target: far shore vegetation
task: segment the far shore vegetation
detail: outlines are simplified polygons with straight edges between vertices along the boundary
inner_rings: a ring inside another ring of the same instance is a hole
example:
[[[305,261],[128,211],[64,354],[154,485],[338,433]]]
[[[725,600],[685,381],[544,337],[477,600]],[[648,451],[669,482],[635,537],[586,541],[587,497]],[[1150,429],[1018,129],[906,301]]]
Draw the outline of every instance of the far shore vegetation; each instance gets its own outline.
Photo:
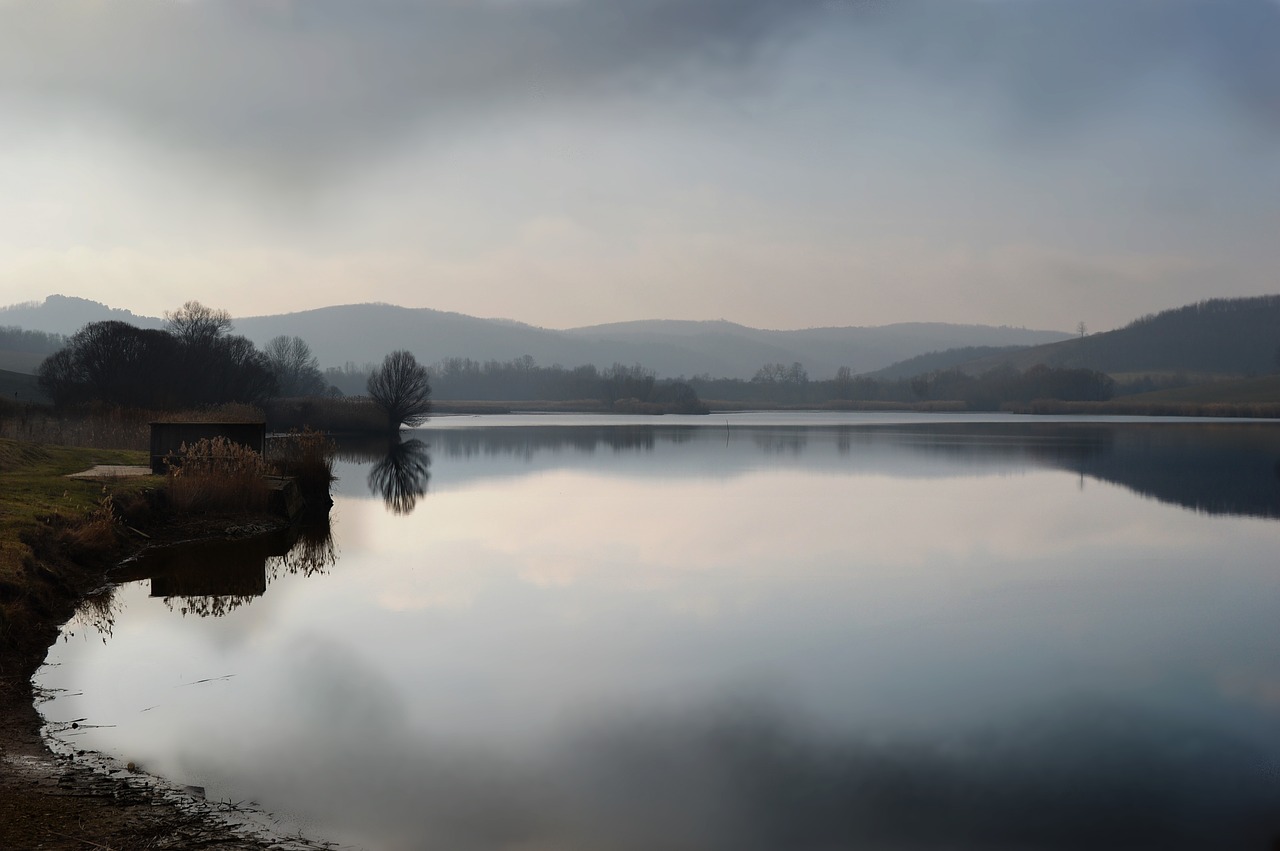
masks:
[[[70,336],[3,328],[3,343],[26,359],[11,364],[37,370],[37,376],[0,369],[0,436],[63,445],[144,449],[150,421],[264,422],[271,433],[309,429],[337,436],[383,434],[420,423],[427,414],[477,414],[527,411],[650,414],[796,409],[867,411],[1006,411],[1036,414],[1113,414],[1117,415],[1280,417],[1280,376],[1151,369],[1111,373],[1063,362],[1064,343],[1045,347],[1047,363],[1028,363],[1031,350],[974,348],[928,353],[873,373],[858,373],[847,365],[824,377],[811,376],[803,363],[765,363],[748,379],[702,375],[661,378],[641,364],[543,366],[529,356],[503,361],[451,357],[427,367],[405,349],[389,353],[383,362],[323,369],[304,339],[280,334],[259,350],[248,339],[235,335],[229,313],[191,301],[167,314],[164,329],[141,329],[119,321],[91,322]],[[1168,324],[1192,340],[1196,324],[1233,322],[1259,312],[1254,299],[1236,309],[1213,301],[1142,319],[1126,329],[1067,341],[1074,348],[1116,346],[1102,338],[1147,335]]]

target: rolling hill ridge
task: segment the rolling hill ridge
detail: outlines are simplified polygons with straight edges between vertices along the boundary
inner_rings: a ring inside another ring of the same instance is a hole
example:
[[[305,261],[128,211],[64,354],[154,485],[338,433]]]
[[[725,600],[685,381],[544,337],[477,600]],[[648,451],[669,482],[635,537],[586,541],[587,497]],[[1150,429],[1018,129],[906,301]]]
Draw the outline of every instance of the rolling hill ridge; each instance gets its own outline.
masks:
[[[1248,376],[1273,372],[1280,363],[1280,295],[1241,298],[1220,298],[1207,300],[1139,318],[1123,328],[968,361],[958,367],[973,375],[1006,364],[1020,370],[1039,364],[1055,367],[1086,368],[1110,374],[1159,373],[1207,373],[1225,376]]]
[[[562,330],[547,329],[508,320],[486,319],[423,308],[407,308],[384,304],[350,304],[284,314],[235,318],[234,329],[260,346],[280,334],[303,337],[325,367],[376,362],[393,349],[407,349],[428,365],[450,357],[505,361],[531,355],[540,365],[641,364],[663,377],[706,375],[749,379],[763,364],[801,362],[814,378],[831,377],[841,365],[863,373],[928,351],[967,346],[1028,346],[1065,339],[1063,332],[989,326],[916,323],[867,327],[822,328],[788,331],[755,329],[725,321],[706,322],[665,320],[630,322]],[[69,335],[87,322],[116,319],[143,327],[161,327],[162,319],[135,315],[87,300],[64,296],[50,296],[46,301],[0,308],[0,324]]]

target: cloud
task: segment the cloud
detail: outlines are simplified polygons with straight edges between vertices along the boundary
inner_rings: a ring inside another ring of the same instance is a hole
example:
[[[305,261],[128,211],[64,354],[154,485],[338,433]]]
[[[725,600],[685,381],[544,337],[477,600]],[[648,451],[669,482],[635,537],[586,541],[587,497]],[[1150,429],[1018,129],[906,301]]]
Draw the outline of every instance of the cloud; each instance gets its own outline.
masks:
[[[0,92],[25,100],[89,107],[182,143],[250,156],[327,156],[374,144],[426,122],[450,123],[459,115],[499,104],[537,106],[559,98],[625,88],[650,79],[744,64],[804,15],[823,4],[815,0],[434,0],[264,0],[257,2],[142,0],[0,0]]]
[[[685,82],[745,70],[820,14],[834,14],[854,67],[920,73],[978,96],[990,89],[1011,100],[1030,127],[1052,127],[1102,107],[1121,108],[1141,80],[1172,67],[1184,68],[1275,132],[1280,122],[1280,6],[1271,0],[939,0],[528,0],[188,0],[0,0],[0,97],[31,104],[89,109],[171,144],[238,157],[296,162],[360,156],[417,129],[444,131],[485,109],[537,109],[576,98],[606,99],[640,91],[660,97],[683,91]],[[838,91],[844,69],[832,68]]]
[[[1103,113],[1141,108],[1142,86],[1172,75],[1191,89],[1204,85],[1204,96],[1225,99],[1272,134],[1280,131],[1280,7],[1274,0],[999,0],[956,2],[941,0],[904,0],[867,19],[874,39],[892,52],[900,67],[927,73],[952,85],[992,93],[1012,104],[1028,126],[1053,129]]]

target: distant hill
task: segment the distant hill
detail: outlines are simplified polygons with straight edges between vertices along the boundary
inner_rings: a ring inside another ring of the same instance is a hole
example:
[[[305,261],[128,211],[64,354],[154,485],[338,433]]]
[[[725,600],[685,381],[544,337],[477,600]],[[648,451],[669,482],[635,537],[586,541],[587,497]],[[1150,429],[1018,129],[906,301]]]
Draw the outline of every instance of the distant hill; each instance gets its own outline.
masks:
[[[882,380],[893,380],[912,377],[937,371],[950,369],[973,361],[991,357],[1008,355],[1029,348],[1026,346],[969,346],[932,352],[906,359],[871,373],[869,377]]]
[[[302,336],[325,367],[377,362],[392,349],[407,348],[426,364],[450,357],[506,361],[530,354],[541,365],[640,363],[664,377],[705,375],[747,379],[765,364],[800,362],[814,380],[831,377],[840,366],[889,378],[955,367],[975,374],[1005,363],[1022,370],[1040,363],[1056,367],[1084,367],[1113,374],[1176,373],[1246,376],[1274,372],[1280,343],[1280,297],[1276,296],[1207,300],[1141,318],[1118,330],[1079,337],[1056,332],[990,326],[910,323],[873,327],[839,327],[784,331],[756,329],[725,321],[700,322],[667,320],[628,322],[561,330],[427,309],[374,304],[336,306],[293,313],[235,319],[235,330],[261,345],[279,334]],[[118,319],[143,327],[161,327],[163,319],[138,315],[84,299],[58,295],[41,302],[0,308],[0,325],[68,335],[89,321]],[[31,372],[38,363],[38,353],[0,348],[0,368]]]
[[[530,354],[540,365],[641,364],[664,377],[706,375],[749,379],[764,363],[802,363],[812,378],[829,378],[843,365],[864,373],[925,352],[968,346],[1030,346],[1067,338],[1066,333],[1005,327],[935,323],[910,323],[873,327],[822,328],[788,331],[756,329],[724,321],[704,322],[661,320],[601,325],[560,331],[507,320],[481,318],[423,308],[407,308],[384,304],[356,304],[274,315],[235,318],[234,329],[261,346],[277,335],[297,335],[306,340],[324,367],[380,362],[386,352],[406,348],[428,365],[448,357],[506,361]],[[0,324],[70,335],[87,322],[116,318],[142,327],[162,327],[163,319],[135,315],[83,299],[54,295],[42,302],[0,308]]]
[[[802,362],[814,378],[826,378],[846,364],[857,370],[871,370],[931,349],[978,344],[1036,344],[1067,337],[1059,331],[1043,331],[975,325],[918,324],[888,325],[877,328],[834,328],[787,331],[760,330],[724,321],[704,322],[666,320],[629,322],[560,331],[508,320],[484,319],[434,310],[386,305],[347,305],[273,316],[254,316],[236,320],[236,330],[260,345],[279,334],[295,334],[306,340],[325,367],[378,361],[393,348],[408,348],[423,362],[433,363],[447,357],[508,361],[527,354],[543,365],[578,366],[588,362],[604,368],[616,363],[642,363],[662,376],[710,374],[719,378],[751,378],[764,363]]]
[[[111,308],[101,303],[77,297],[58,295],[50,295],[42,302],[27,302],[0,308],[0,326],[16,326],[26,329],[55,334],[70,335],[89,322],[112,320],[122,321],[143,328],[162,328],[163,320],[157,317],[139,316],[127,310]]]
[[[16,351],[0,348],[0,370],[6,370],[18,373],[34,375],[47,355],[43,354],[23,351]]]
[[[1123,328],[1027,349],[1007,355],[998,355],[967,362],[961,368],[975,374],[1005,363],[1022,370],[1040,363],[1057,367],[1082,367],[1109,373],[1208,373],[1229,376],[1244,376],[1268,373],[1277,369],[1277,353],[1280,346],[1280,295],[1208,300],[1142,317]]]
[[[558,331],[505,320],[485,319],[421,308],[413,309],[381,304],[335,306],[290,314],[235,319],[235,329],[260,345],[278,334],[296,334],[308,342],[324,366],[378,362],[390,349],[407,348],[422,361],[432,363],[448,357],[506,361],[530,354],[541,365],[641,364],[665,377],[707,374],[716,377],[750,378],[763,364],[802,362],[812,377],[831,377],[842,364],[859,371],[875,369],[928,350],[967,345],[1031,345],[1067,337],[1061,332],[970,325],[920,324],[776,331],[755,329],[724,321],[704,322],[665,320],[611,324]]]
[[[576,337],[608,343],[623,342],[646,345],[656,350],[654,367],[663,375],[709,375],[713,377],[750,378],[764,363],[802,363],[812,378],[829,378],[842,366],[848,366],[856,373],[866,373],[925,352],[968,346],[1028,346],[1067,338],[1062,332],[988,326],[935,323],[905,323],[866,327],[832,327],[785,331],[755,329],[723,321],[701,322],[658,320],[591,326],[565,332]],[[655,364],[663,350],[693,354],[700,366],[664,369]]]

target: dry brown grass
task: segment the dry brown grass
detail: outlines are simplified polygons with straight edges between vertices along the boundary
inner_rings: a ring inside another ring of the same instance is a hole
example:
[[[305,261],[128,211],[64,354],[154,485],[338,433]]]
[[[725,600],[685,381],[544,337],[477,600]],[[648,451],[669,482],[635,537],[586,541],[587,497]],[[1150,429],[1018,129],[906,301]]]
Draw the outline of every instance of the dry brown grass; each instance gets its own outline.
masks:
[[[268,453],[272,469],[280,475],[293,478],[304,494],[328,493],[329,487],[333,480],[333,462],[337,447],[327,434],[307,428],[301,431],[292,431],[287,435],[273,437],[268,444]]]
[[[56,413],[52,409],[33,406],[25,406],[0,415],[0,437],[26,442],[59,446],[143,450],[149,447],[149,412],[115,410],[90,412],[72,415]]]
[[[109,551],[116,545],[119,520],[116,514],[112,496],[108,494],[102,498],[98,507],[89,513],[84,520],[68,529],[64,534],[64,540],[72,554],[83,553],[99,553]]]
[[[268,472],[264,458],[253,450],[222,437],[198,440],[192,445],[183,444],[177,456],[169,461],[167,489],[170,503],[177,511],[258,512],[266,509],[270,492],[263,478]]]
[[[233,403],[206,408],[171,411],[93,407],[72,413],[54,411],[50,408],[32,405],[0,407],[0,437],[34,443],[62,446],[141,450],[149,449],[150,422],[263,422],[263,411],[253,406]]]
[[[260,423],[264,421],[263,410],[255,406],[242,403],[224,403],[224,404],[195,409],[187,409],[151,414],[148,420],[156,422],[178,422],[182,423],[201,422],[230,423]]]
[[[291,429],[310,429],[336,434],[386,433],[386,414],[369,399],[364,397],[334,398],[319,398],[307,397],[270,400],[265,407],[265,419],[270,429],[276,431]]]

